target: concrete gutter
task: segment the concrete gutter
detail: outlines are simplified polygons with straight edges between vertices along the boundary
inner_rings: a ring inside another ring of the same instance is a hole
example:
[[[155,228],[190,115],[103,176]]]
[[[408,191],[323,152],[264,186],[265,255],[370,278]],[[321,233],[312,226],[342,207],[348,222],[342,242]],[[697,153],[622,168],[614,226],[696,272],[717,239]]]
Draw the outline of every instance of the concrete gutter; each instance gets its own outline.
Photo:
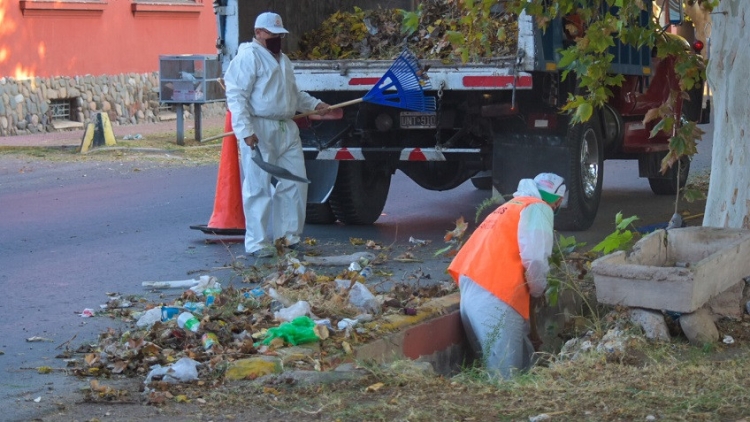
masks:
[[[355,347],[349,357],[336,357],[329,363],[336,364],[349,360],[385,363],[406,359],[422,361],[431,363],[436,372],[446,375],[458,372],[465,364],[473,360],[472,354],[467,345],[460,317],[459,306],[460,297],[457,292],[447,296],[433,299],[419,307],[416,315],[388,315],[378,320],[365,324],[365,327],[379,334],[379,338],[369,343]]]

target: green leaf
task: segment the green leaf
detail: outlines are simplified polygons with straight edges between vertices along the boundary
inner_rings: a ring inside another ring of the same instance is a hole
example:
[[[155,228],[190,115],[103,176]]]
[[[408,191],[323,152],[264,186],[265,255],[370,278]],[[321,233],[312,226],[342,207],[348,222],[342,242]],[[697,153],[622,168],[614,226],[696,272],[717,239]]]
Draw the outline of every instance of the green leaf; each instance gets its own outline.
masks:
[[[629,226],[635,221],[639,220],[640,219],[636,216],[632,216],[619,222],[616,227],[619,230],[624,230]]]
[[[575,116],[576,121],[584,122],[589,120],[593,113],[593,106],[589,103],[583,103],[578,106],[576,111]]]
[[[438,256],[446,253],[452,249],[453,247],[453,245],[449,245],[435,252],[433,256]]]

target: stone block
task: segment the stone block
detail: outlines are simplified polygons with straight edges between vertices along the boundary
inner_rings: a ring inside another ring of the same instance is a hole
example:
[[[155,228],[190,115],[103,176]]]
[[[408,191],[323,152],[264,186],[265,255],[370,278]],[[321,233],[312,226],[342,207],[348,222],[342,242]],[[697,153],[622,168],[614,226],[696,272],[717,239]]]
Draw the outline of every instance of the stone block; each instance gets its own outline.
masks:
[[[745,281],[740,281],[735,285],[709,300],[706,305],[717,318],[724,317],[738,320],[742,318],[744,301],[743,300],[743,289],[745,285]]]
[[[598,303],[688,313],[693,312],[705,305],[711,299],[733,287],[750,273],[750,230],[703,227],[687,227],[667,231],[657,230],[638,241],[631,252],[619,251],[595,260],[592,265]]]
[[[646,337],[651,340],[668,342],[671,338],[669,332],[664,316],[661,312],[638,308],[632,308],[629,312],[630,321],[642,328]]]
[[[684,314],[679,319],[680,325],[685,335],[692,345],[701,346],[707,343],[713,343],[719,339],[719,333],[710,311],[705,308],[701,308],[692,313]]]

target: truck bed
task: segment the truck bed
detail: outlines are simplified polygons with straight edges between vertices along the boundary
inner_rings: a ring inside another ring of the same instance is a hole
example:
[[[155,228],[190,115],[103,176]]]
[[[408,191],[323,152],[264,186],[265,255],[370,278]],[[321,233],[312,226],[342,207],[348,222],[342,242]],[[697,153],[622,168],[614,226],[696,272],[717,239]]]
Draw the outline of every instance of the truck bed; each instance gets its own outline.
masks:
[[[457,64],[447,64],[440,61],[420,61],[421,66],[428,68],[426,74],[430,83],[429,89],[460,90],[512,89],[515,81],[517,89],[531,89],[531,73],[519,71],[517,81],[515,73],[515,57],[505,57],[495,58],[484,63]],[[348,61],[320,60],[318,61],[293,61],[298,87],[304,91],[366,91],[373,87],[392,65],[394,61],[380,60],[352,60]]]

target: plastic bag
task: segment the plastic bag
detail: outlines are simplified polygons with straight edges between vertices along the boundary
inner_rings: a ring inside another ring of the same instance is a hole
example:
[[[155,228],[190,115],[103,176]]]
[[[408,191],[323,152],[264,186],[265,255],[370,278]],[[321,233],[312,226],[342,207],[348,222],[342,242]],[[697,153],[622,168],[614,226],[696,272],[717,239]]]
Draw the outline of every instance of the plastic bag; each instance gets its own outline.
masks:
[[[154,376],[163,376],[162,380],[169,383],[175,383],[192,381],[198,379],[198,374],[197,367],[200,363],[192,359],[185,357],[183,357],[173,364],[168,366],[154,365],[146,378],[145,383],[148,384]]]
[[[161,320],[161,307],[155,307],[142,314],[136,323],[136,326],[140,328],[149,328],[156,322]]]
[[[349,302],[354,306],[360,310],[368,313],[379,314],[381,309],[376,298],[365,285],[356,281],[349,291]],[[347,289],[351,284],[351,280],[345,280],[337,279],[336,282],[339,290]]]
[[[304,316],[308,316],[311,312],[311,307],[309,303],[305,301],[299,301],[294,304],[288,307],[279,310],[274,312],[274,316],[277,320],[282,321],[291,321],[299,317]]]
[[[306,316],[300,316],[289,322],[283,323],[278,327],[268,329],[267,336],[262,343],[267,346],[276,338],[280,338],[286,343],[294,345],[318,341],[319,339],[314,329],[316,324],[312,319]]]

